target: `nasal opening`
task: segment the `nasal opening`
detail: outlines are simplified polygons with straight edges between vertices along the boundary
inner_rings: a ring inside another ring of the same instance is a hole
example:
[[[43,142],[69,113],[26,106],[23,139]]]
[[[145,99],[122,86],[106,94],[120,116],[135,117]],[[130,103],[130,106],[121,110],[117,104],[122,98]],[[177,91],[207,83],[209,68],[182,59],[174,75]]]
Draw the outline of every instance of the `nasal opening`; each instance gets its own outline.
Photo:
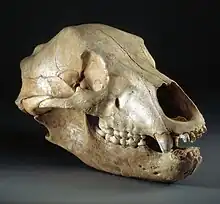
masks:
[[[160,87],[157,90],[157,98],[160,105],[163,111],[167,117],[178,120],[179,121],[188,121],[192,119],[193,115],[194,104],[191,101],[188,97],[183,91],[176,83],[172,82],[172,83],[168,85],[164,84]]]

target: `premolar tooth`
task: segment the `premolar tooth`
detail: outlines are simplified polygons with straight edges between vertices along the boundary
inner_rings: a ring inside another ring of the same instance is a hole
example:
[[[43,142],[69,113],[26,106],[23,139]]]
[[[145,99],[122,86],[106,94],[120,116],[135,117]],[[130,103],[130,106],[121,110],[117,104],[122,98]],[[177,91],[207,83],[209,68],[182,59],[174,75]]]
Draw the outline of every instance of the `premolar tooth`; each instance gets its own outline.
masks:
[[[155,134],[155,138],[157,141],[159,145],[162,152],[165,153],[170,151],[171,150],[173,146],[173,142],[172,137],[168,134]]]
[[[115,144],[119,144],[119,140],[114,136],[112,136],[111,138],[110,136],[110,141]]]
[[[146,145],[146,140],[145,142],[142,138],[138,144],[138,146],[142,146]]]
[[[96,131],[99,135],[104,136],[105,136],[105,134],[102,130],[97,127],[96,126]]]
[[[135,126],[132,131],[133,134],[137,134],[138,132],[138,130]]]
[[[135,143],[134,142],[133,138],[130,138],[126,141],[127,145],[131,146]]]
[[[136,142],[139,142],[141,137],[139,136],[141,135],[135,134],[133,137]]]
[[[127,135],[129,138],[134,136],[129,132]]]

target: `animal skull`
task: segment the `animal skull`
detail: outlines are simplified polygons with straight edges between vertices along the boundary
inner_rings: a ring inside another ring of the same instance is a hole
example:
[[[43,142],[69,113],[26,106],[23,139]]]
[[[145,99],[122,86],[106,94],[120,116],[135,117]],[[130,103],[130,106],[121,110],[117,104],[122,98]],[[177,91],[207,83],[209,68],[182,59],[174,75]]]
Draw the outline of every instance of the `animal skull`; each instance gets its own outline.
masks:
[[[98,24],[84,24],[65,28],[47,43],[37,46],[31,55],[21,61],[22,83],[21,91],[16,101],[17,106],[23,111],[32,115],[37,121],[45,126],[48,130],[47,140],[71,152],[88,165],[99,170],[119,175],[163,182],[172,182],[183,179],[192,174],[202,161],[199,148],[195,147],[180,148],[180,141],[187,142],[193,142],[203,134],[206,130],[204,118],[195,105],[177,83],[161,73],[155,67],[155,63],[140,37],[133,35],[109,26]]]

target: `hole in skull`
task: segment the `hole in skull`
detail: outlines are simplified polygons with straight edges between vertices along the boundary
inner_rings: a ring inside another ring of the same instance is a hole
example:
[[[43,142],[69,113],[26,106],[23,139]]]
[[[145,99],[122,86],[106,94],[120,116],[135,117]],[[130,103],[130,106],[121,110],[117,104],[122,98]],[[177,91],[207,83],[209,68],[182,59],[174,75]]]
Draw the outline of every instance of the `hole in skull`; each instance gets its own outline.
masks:
[[[161,107],[166,115],[167,116],[173,119],[180,121],[187,121],[191,119],[192,117],[192,111],[193,107],[194,107],[192,103],[183,92],[176,84],[172,82],[170,85],[166,85],[164,84],[160,87],[159,87],[157,91],[157,95],[158,101]]]
[[[120,106],[119,99],[117,97],[115,100],[115,105],[119,110]]]
[[[90,115],[87,114],[86,117],[87,115],[87,119],[88,121],[90,126],[93,128],[97,127],[99,123],[99,117]]]
[[[146,145],[151,149],[157,152],[161,152],[161,150],[158,143],[155,139],[150,136],[146,136],[146,140],[145,138],[146,142]]]

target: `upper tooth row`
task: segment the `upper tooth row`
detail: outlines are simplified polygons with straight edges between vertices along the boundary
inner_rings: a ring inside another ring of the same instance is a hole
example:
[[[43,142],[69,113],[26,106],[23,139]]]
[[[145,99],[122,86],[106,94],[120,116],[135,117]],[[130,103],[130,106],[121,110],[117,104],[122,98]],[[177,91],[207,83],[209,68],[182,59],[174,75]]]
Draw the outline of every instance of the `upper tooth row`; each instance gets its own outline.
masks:
[[[106,140],[111,142],[115,144],[120,144],[124,146],[131,146],[133,147],[146,145],[146,143],[144,139],[147,137],[143,135],[139,135],[137,134],[133,135],[129,132],[120,132],[116,130],[110,131],[112,130],[105,130],[107,129],[102,130],[97,127],[96,130],[97,133],[106,139]]]

